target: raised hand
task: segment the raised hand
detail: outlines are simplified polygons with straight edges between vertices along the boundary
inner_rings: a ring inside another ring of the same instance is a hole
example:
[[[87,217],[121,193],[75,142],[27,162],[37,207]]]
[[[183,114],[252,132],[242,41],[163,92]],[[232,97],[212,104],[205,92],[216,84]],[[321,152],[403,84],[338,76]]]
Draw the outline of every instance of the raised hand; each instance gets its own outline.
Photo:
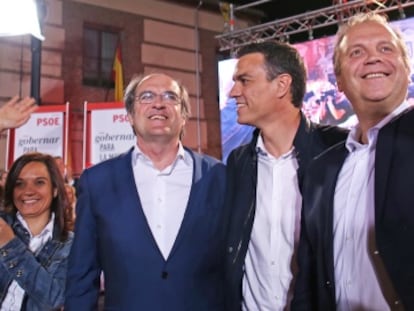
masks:
[[[29,119],[31,115],[38,107],[35,103],[34,99],[30,97],[26,97],[19,100],[19,96],[15,96],[4,104],[0,109],[0,131],[7,129],[14,128],[18,127],[26,123]]]
[[[11,227],[6,223],[4,219],[0,217],[0,247],[2,247],[5,245],[14,238],[15,235]]]

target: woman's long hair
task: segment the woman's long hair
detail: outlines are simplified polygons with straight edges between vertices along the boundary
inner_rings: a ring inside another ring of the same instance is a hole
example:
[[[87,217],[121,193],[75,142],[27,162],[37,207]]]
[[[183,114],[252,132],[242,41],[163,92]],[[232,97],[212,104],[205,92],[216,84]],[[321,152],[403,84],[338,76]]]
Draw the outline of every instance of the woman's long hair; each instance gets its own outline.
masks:
[[[13,195],[17,180],[22,170],[28,163],[35,162],[43,163],[46,167],[52,183],[52,189],[57,189],[57,195],[52,198],[51,207],[51,212],[55,212],[55,230],[53,231],[59,233],[58,239],[62,241],[67,240],[68,232],[73,230],[72,208],[69,203],[65,189],[65,186],[63,178],[60,173],[57,165],[53,157],[47,154],[35,152],[36,153],[28,153],[21,156],[14,162],[8,174],[5,187],[5,193],[4,200],[6,213],[14,215],[17,213],[17,209],[14,204]]]
[[[4,208],[4,198],[5,186],[0,186],[0,210],[1,212]],[[2,179],[4,174],[7,174],[7,171],[5,170],[0,170],[0,180]]]

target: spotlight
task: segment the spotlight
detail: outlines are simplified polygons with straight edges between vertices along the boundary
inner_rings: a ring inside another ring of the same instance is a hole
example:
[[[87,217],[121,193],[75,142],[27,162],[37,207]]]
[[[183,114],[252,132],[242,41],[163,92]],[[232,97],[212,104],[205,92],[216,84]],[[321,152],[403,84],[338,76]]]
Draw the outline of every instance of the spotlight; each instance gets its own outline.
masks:
[[[13,36],[27,34],[31,34],[35,37],[41,40],[45,40],[41,33],[37,11],[37,7],[34,0],[20,0],[6,1],[2,0],[4,1],[0,1],[0,36]]]
[[[288,43],[290,42],[290,37],[287,33],[285,36],[285,42]]]
[[[399,7],[398,12],[399,10],[400,18],[401,19],[405,19],[406,17],[404,10],[402,7]]]
[[[313,30],[311,27],[308,31],[308,40],[313,40],[314,39],[313,34]]]

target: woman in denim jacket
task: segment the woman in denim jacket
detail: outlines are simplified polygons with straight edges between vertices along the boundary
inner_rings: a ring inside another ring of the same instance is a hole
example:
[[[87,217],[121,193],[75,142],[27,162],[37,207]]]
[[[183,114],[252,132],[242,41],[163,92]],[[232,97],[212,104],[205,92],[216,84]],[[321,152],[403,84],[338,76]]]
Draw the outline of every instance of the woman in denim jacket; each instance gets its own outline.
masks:
[[[5,189],[5,213],[0,215],[0,310],[11,310],[42,311],[59,309],[63,305],[67,268],[67,259],[72,244],[73,234],[72,230],[73,224],[71,217],[72,213],[66,194],[63,179],[52,156],[39,153],[24,154],[15,161],[9,172]]]

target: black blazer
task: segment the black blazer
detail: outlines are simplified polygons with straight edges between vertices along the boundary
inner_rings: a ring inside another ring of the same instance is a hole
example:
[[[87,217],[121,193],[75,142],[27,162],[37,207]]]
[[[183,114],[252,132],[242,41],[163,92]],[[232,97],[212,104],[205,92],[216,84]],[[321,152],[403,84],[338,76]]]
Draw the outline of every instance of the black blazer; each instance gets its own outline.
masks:
[[[394,119],[379,131],[376,148],[374,193],[375,199],[375,231],[378,250],[395,289],[406,310],[414,310],[414,171],[414,109],[409,109]],[[340,170],[348,153],[344,143],[340,143],[317,157],[310,166],[304,180],[303,189],[303,202],[301,236],[299,248],[299,272],[292,304],[292,310],[336,310],[333,258],[333,206],[336,181]]]
[[[227,240],[225,254],[226,282],[225,286],[226,290],[226,310],[230,311],[237,310],[241,310],[243,267],[252,229],[256,204],[257,166],[256,144],[260,129],[256,129],[253,135],[253,139],[249,144],[239,147],[232,151],[227,162],[227,187],[225,209],[227,223],[223,226],[226,231]],[[346,138],[347,131],[334,127],[317,125],[310,122],[302,115],[300,124],[294,140],[295,150],[299,166],[298,171],[298,179],[300,186],[304,171],[311,159],[329,147]]]

